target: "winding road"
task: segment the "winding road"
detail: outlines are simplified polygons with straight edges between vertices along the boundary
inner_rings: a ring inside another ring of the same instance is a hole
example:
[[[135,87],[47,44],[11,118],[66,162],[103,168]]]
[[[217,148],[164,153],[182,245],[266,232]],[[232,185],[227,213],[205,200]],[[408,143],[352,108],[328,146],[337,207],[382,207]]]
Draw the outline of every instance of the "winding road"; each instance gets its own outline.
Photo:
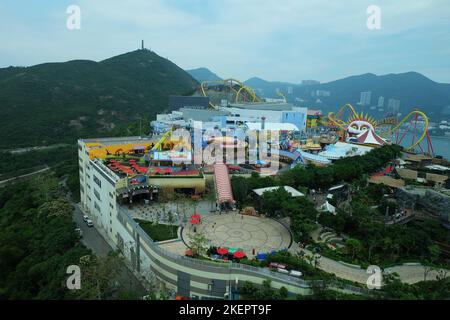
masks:
[[[325,272],[333,274],[340,278],[351,281],[363,284],[366,284],[369,276],[370,276],[365,269],[347,264],[322,256],[320,257],[317,267]],[[400,276],[400,280],[405,283],[411,284],[424,281],[425,267],[418,264],[411,265],[405,264],[384,269],[384,273],[396,273]],[[298,244],[294,244],[290,249],[291,253],[296,255],[302,251],[307,255],[311,257],[315,255],[312,251],[298,247]],[[439,270],[432,270],[427,275],[426,280],[435,280],[439,274]],[[444,270],[447,277],[450,276],[450,270]]]

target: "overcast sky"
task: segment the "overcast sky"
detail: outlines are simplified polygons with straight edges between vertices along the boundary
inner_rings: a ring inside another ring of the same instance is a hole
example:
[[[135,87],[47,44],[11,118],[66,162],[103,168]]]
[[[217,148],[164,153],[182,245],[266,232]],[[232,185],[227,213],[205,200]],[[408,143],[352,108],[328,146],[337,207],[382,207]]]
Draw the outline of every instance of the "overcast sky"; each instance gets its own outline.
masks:
[[[140,40],[144,39],[147,47],[183,68],[207,67],[222,77],[232,77],[243,80],[253,76],[258,76],[268,80],[299,82],[303,79],[329,81],[347,76],[369,72],[381,74],[417,71],[438,82],[450,82],[450,0],[389,0],[385,1],[363,0],[153,0],[1,0],[0,5],[0,67],[15,65],[27,66],[50,61],[65,61],[73,59],[89,59],[97,61],[140,48]],[[68,16],[66,12],[68,5],[78,5],[81,10],[81,30],[68,30],[66,26]],[[369,16],[366,11],[371,4],[381,8],[381,30],[369,30],[365,24]]]

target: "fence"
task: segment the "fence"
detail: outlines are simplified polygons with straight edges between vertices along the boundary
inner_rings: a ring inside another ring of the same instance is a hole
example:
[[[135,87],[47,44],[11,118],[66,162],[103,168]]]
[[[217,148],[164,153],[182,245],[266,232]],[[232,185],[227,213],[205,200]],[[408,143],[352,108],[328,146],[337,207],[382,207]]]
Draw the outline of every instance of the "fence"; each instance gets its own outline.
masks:
[[[320,285],[325,282],[321,280],[305,280],[285,274],[275,272],[265,268],[256,267],[244,264],[229,262],[216,262],[197,259],[179,255],[168,251],[160,247],[129,215],[120,208],[119,209],[119,214],[124,219],[119,219],[120,223],[127,229],[124,220],[128,222],[132,228],[146,244],[146,245],[158,255],[183,266],[198,269],[198,267],[207,267],[212,269],[212,272],[219,270],[223,271],[218,273],[228,273],[232,274],[235,271],[244,271],[248,273],[255,274],[263,278],[277,280],[305,289],[309,288],[314,284]],[[332,281],[327,283],[332,287],[339,289],[346,290],[356,294],[363,294],[367,295],[372,293],[372,291],[343,283],[338,281]]]

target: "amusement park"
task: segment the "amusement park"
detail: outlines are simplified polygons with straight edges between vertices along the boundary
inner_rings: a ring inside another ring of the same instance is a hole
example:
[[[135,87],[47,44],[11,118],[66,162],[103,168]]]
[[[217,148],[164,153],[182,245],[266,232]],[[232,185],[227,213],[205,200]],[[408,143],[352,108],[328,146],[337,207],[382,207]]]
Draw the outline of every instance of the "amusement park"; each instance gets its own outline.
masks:
[[[221,81],[204,81],[192,97],[176,97],[178,108],[170,107],[171,113],[158,114],[151,124],[152,135],[141,137],[79,139],[81,208],[111,244],[127,254],[134,268],[139,271],[149,269],[163,286],[175,291],[180,299],[194,296],[217,297],[231,294],[230,283],[234,280],[219,276],[223,267],[233,274],[233,279],[259,283],[258,277],[271,279],[278,286],[286,286],[291,294],[299,294],[315,272],[329,272],[337,262],[333,258],[354,261],[355,254],[349,256],[353,234],[347,230],[336,230],[334,221],[354,204],[353,197],[365,192],[376,222],[394,228],[427,217],[448,227],[450,223],[448,209],[450,194],[449,161],[435,155],[429,131],[429,117],[417,108],[401,119],[391,116],[379,120],[349,104],[324,116],[320,110],[313,110],[290,103],[280,91],[280,99],[260,98],[252,88],[233,78]],[[362,272],[348,272],[348,266],[340,265],[339,277],[361,284],[366,280]],[[419,268],[410,267],[408,281],[416,282],[422,277]],[[322,254],[332,260],[317,268]],[[295,218],[296,210],[305,210],[300,220]],[[213,286],[206,270],[214,270]],[[385,263],[381,254],[374,250],[373,256]],[[369,191],[359,191],[355,181]],[[304,257],[311,257],[310,264],[301,262]],[[357,286],[347,288],[353,292],[360,290]],[[371,199],[381,192],[382,196],[376,200]],[[440,250],[450,253],[444,245]],[[171,230],[162,236],[161,230]]]

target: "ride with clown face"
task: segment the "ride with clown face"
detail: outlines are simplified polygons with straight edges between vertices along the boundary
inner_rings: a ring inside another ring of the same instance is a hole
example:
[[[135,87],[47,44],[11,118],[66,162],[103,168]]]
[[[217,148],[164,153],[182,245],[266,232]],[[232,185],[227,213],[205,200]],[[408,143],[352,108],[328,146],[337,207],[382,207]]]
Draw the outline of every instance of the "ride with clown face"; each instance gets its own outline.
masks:
[[[361,112],[361,115],[354,115],[349,118],[346,133],[346,141],[351,142],[357,142],[358,140],[357,138],[364,133],[369,130],[375,133],[376,121],[367,115],[364,116]]]

